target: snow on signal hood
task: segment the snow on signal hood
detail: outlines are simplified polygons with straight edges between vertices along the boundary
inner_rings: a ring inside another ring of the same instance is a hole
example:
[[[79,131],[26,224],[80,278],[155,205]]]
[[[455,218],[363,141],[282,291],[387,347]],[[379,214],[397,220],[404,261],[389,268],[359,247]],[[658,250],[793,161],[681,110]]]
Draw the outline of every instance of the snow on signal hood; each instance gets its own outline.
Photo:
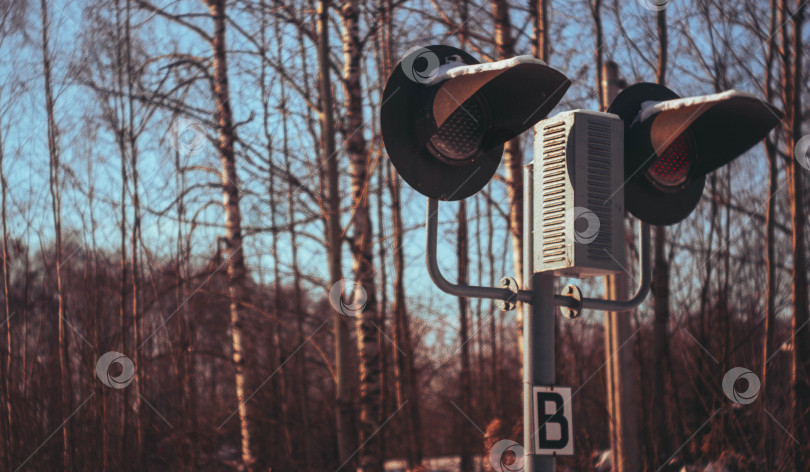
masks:
[[[535,64],[547,66],[547,64],[543,61],[530,55],[523,55],[500,61],[470,65],[454,61],[441,65],[435,75],[425,82],[426,85],[434,85],[445,80],[462,76],[488,72],[502,71],[521,64]]]
[[[760,99],[751,93],[734,90],[730,90],[720,93],[662,101],[646,101],[642,102],[640,112],[634,121],[642,122],[663,111],[670,111],[685,108],[711,106],[719,102],[727,100],[731,98],[746,98],[758,100]]]

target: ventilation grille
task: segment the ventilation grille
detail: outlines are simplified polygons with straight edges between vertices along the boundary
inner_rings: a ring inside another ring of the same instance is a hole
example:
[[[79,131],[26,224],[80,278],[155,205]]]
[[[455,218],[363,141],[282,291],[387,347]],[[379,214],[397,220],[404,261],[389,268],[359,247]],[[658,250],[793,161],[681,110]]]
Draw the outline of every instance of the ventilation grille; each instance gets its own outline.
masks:
[[[587,129],[587,207],[596,214],[600,222],[599,232],[594,240],[587,247],[589,258],[596,260],[611,260],[610,255],[613,231],[611,213],[611,181],[612,177],[611,154],[611,127],[610,123],[595,119],[589,119]]]
[[[567,139],[565,122],[561,121],[547,125],[543,131],[542,180],[542,227],[542,260],[544,264],[550,264],[566,260],[565,220],[566,200],[566,143]]]

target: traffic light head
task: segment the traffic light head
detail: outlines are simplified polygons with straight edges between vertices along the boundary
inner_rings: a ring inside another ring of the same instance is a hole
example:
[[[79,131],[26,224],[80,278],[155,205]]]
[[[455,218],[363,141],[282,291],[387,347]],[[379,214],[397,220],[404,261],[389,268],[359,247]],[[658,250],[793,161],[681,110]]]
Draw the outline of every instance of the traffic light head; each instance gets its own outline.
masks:
[[[546,116],[556,105],[570,86],[570,81],[560,72],[529,56],[522,56],[499,62],[481,64],[465,51],[449,46],[435,45],[410,51],[395,68],[388,80],[382,98],[381,129],[386,150],[397,171],[409,185],[422,194],[438,200],[459,200],[469,197],[484,187],[493,176],[501,160],[504,143],[517,136]]]
[[[656,225],[671,225],[682,220],[693,211],[702,196],[706,175],[735,159],[764,138],[780,122],[782,114],[778,109],[750,94],[734,91],[705,96],[682,98],[666,87],[650,83],[639,83],[627,88],[616,97],[608,111],[617,115],[624,121],[625,157],[625,207],[635,216],[645,222]]]

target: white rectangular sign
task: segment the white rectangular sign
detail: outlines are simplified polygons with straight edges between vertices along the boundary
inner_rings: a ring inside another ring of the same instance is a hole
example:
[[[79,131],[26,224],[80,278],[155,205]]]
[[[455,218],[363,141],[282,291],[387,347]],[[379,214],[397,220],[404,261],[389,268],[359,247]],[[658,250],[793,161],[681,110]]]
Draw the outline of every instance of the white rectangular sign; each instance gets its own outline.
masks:
[[[571,387],[560,387],[534,386],[532,392],[534,432],[534,447],[536,455],[573,455],[573,439]]]

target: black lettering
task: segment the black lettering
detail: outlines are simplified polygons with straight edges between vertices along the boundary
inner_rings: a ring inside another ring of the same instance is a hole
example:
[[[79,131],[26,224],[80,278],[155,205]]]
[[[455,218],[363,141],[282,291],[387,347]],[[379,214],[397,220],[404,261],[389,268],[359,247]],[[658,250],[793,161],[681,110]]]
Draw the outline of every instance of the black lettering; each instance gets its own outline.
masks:
[[[536,404],[539,411],[537,412],[538,424],[539,446],[542,449],[562,449],[569,443],[569,427],[568,422],[564,415],[563,406],[563,399],[561,395],[553,392],[537,392],[537,400]],[[560,425],[561,436],[560,439],[552,440],[548,439],[546,426],[550,423]],[[546,402],[554,402],[554,412],[550,414],[546,414]]]

